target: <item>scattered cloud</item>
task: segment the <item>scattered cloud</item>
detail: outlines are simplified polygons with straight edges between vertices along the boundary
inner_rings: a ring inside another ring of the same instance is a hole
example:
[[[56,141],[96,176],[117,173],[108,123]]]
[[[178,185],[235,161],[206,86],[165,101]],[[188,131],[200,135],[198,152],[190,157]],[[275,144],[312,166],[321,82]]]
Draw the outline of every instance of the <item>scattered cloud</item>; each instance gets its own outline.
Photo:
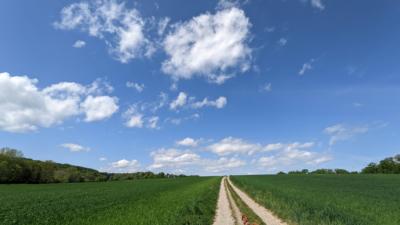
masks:
[[[144,123],[143,119],[143,115],[137,111],[137,107],[135,106],[130,106],[126,112],[125,110],[123,117],[127,118],[126,119],[125,125],[130,128],[142,128]]]
[[[73,45],[74,48],[82,48],[86,46],[86,42],[81,40],[77,40]]]
[[[210,106],[215,107],[219,109],[224,108],[226,106],[227,102],[227,98],[223,96],[220,97],[213,101],[206,98],[205,98],[201,101],[192,103],[192,108],[198,109],[206,106]]]
[[[190,120],[198,120],[196,119],[200,118],[200,114],[196,113],[193,114],[185,117],[179,118],[167,118],[166,121],[171,123],[175,125],[180,125],[182,122]]]
[[[265,30],[267,32],[271,33],[275,31],[277,29],[274,27],[265,27],[264,31]]]
[[[107,158],[105,157],[101,157],[100,156],[99,161],[107,161]]]
[[[65,144],[61,144],[60,146],[67,149],[71,152],[87,152],[91,150],[90,148],[82,146],[78,144],[70,143],[63,143]]]
[[[151,169],[175,168],[179,168],[184,166],[198,164],[200,160],[200,156],[197,154],[193,152],[189,151],[184,151],[171,148],[169,149],[165,149],[163,148],[158,150],[151,153],[151,156],[153,160],[153,163],[148,167]]]
[[[288,40],[285,38],[280,38],[277,43],[279,44],[277,45],[284,46],[287,44]]]
[[[261,89],[261,91],[270,92],[272,91],[272,83],[268,83],[264,84],[264,85]]]
[[[92,96],[88,96],[85,100],[85,101],[81,103],[81,107],[84,111],[86,116],[85,119],[86,122],[90,122],[94,121],[103,120],[110,117],[116,112],[118,111],[118,99],[114,97],[106,96],[98,96],[94,97]]]
[[[186,93],[184,92],[180,92],[176,99],[171,102],[170,105],[170,109],[175,110],[180,107],[184,106],[186,104],[188,97]]]
[[[126,84],[126,85],[128,88],[132,88],[136,90],[136,91],[140,93],[143,92],[143,91],[145,87],[145,85],[143,84],[133,82],[129,81]]]
[[[120,3],[114,0],[100,0],[93,1],[74,3],[63,8],[60,13],[61,19],[54,23],[55,28],[65,30],[69,30],[78,29],[89,34],[91,36],[104,40],[109,48],[109,52],[118,60],[123,63],[126,63],[133,59],[138,57],[151,55],[154,50],[154,46],[145,36],[144,31],[146,23],[137,10],[133,8],[128,8],[123,1]]]
[[[230,158],[222,157],[217,160],[206,160],[204,164],[204,166],[205,170],[214,173],[218,173],[233,170],[231,169],[242,167],[246,165],[247,163],[243,160],[241,160],[237,158]]]
[[[176,143],[178,146],[191,147],[196,147],[198,145],[199,141],[189,137],[185,138],[176,142]]]
[[[37,86],[38,80],[30,78],[26,76],[12,76],[8,73],[0,73],[0,89],[3,93],[0,99],[0,129],[9,132],[27,132],[37,130],[38,127],[48,127],[62,123],[66,119],[76,116],[85,115],[85,121],[88,122],[101,120],[109,117],[117,111],[118,107],[117,103],[118,99],[104,94],[112,91],[112,87],[105,82],[98,80],[87,86],[78,83],[70,82],[60,82],[41,89]],[[96,106],[96,112],[93,111]]]
[[[131,160],[121,159],[121,160],[114,162],[111,163],[111,168],[109,169],[110,171],[125,172],[135,172],[139,171],[141,167],[140,163],[136,160]]]
[[[221,140],[206,147],[206,149],[218,155],[225,156],[223,155],[238,154],[246,154],[251,155],[257,151],[261,151],[263,147],[260,144],[256,143],[251,143],[239,138],[228,137]]]
[[[165,38],[163,42],[163,47],[169,58],[162,63],[162,71],[167,74],[171,75],[174,80],[185,79],[190,79],[195,76],[204,77],[211,82],[222,83],[236,74],[237,70],[242,72],[247,71],[250,67],[251,50],[248,45],[251,25],[243,10],[235,7],[220,9],[214,14],[206,13],[193,18],[189,21],[181,23],[174,24],[174,28]]]
[[[271,169],[277,167],[281,167],[306,164],[310,165],[314,165],[323,163],[332,160],[332,157],[323,153],[319,153],[309,150],[316,145],[312,142],[304,142],[306,143],[293,142],[295,143],[283,144],[280,143],[267,145],[267,147],[270,150],[267,156],[260,157],[257,161],[258,165],[262,167]]]
[[[361,126],[347,126],[343,124],[338,124],[331,126],[324,129],[324,133],[328,134],[330,136],[329,145],[331,146],[335,144],[340,141],[343,141],[348,140],[357,135],[366,133],[369,131],[369,127],[367,125]]]
[[[162,19],[158,22],[158,28],[157,32],[159,36],[163,35],[171,19],[168,17],[166,17]]]
[[[307,71],[312,69],[313,68],[312,65],[315,60],[313,59],[312,59],[308,62],[304,63],[298,73],[300,75],[304,75]]]
[[[155,129],[159,129],[158,125],[159,117],[157,116],[153,116],[149,118],[148,121],[148,128]]]
[[[159,129],[160,127],[158,126],[159,118],[158,116],[145,116],[140,112],[138,108],[139,108],[138,105],[131,105],[123,114],[123,118],[125,118],[125,126],[131,128],[141,128],[145,127],[151,129]]]
[[[325,9],[325,5],[323,4],[322,0],[310,0],[311,6],[320,10],[324,10]]]

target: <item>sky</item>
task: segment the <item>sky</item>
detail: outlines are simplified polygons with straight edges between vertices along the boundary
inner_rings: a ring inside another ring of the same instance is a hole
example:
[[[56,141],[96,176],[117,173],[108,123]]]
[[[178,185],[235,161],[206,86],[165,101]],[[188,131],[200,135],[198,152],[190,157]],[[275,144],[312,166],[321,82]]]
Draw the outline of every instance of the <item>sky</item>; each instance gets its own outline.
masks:
[[[400,153],[400,25],[400,2],[392,0],[377,1],[279,0],[215,1],[207,0],[133,1],[129,0],[61,1],[42,0],[38,1],[9,0],[0,2],[0,145],[19,149],[29,158],[73,164],[110,172],[125,172],[146,171],[208,175],[235,174],[261,174],[302,169],[333,168],[359,170],[369,163]]]

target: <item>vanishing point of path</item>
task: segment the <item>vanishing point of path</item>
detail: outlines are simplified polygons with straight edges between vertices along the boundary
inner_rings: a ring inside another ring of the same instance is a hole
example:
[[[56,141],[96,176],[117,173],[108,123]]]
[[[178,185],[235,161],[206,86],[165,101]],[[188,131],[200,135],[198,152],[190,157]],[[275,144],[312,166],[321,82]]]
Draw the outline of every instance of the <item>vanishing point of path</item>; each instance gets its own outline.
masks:
[[[246,193],[242,191],[238,188],[231,182],[229,178],[223,177],[221,183],[219,195],[218,199],[216,215],[213,225],[242,225],[244,224],[241,219],[243,214],[241,213],[232,197],[232,195],[227,185],[229,185],[239,197],[247,206],[251,210],[267,225],[288,225],[277,217],[269,210],[259,204],[249,197]]]

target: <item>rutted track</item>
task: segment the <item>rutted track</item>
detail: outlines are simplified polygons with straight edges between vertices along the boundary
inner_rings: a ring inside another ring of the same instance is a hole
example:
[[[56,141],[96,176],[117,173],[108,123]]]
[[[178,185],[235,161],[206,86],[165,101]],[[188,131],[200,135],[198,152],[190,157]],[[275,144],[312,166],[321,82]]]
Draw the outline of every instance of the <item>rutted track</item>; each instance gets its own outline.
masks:
[[[242,221],[244,214],[240,210],[233,199],[232,194],[227,186],[229,185],[239,198],[246,204],[248,208],[256,214],[265,224],[270,225],[288,225],[277,217],[269,210],[257,203],[252,199],[244,192],[238,188],[231,182],[229,178],[224,177],[221,182],[220,190],[217,209],[216,216],[213,225],[239,225],[243,224],[247,225],[247,223]]]

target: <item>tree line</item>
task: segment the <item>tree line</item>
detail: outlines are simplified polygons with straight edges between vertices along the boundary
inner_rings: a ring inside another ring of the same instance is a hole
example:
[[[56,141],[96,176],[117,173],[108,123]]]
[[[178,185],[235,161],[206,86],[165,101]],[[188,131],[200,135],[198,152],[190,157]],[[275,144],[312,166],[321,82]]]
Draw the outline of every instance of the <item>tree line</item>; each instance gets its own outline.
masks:
[[[290,171],[286,174],[360,174],[358,173],[365,174],[400,174],[400,154],[397,155],[393,157],[389,157],[382,160],[378,163],[371,163],[369,164],[359,172],[357,171],[348,171],[344,169],[319,169],[312,171],[310,171],[307,169],[292,171]],[[281,171],[281,172],[276,173],[280,175],[281,175],[286,173]]]
[[[104,181],[127,180],[141,179],[162,178],[170,178],[183,177],[186,175],[177,175],[165,173],[162,172],[157,174],[150,172],[122,173],[107,173],[88,168],[66,164],[57,163],[52,161],[42,161],[25,158],[24,157],[22,152],[18,150],[9,148],[0,148],[0,183],[57,183],[80,182],[95,182]]]

